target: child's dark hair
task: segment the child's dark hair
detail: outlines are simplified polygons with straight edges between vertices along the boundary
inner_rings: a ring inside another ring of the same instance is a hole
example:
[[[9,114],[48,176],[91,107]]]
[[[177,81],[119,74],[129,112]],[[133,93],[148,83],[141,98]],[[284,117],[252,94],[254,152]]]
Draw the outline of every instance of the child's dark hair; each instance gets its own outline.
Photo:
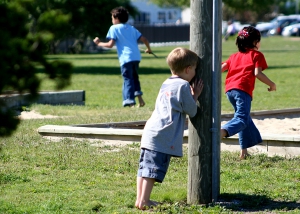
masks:
[[[114,8],[111,12],[111,13],[113,17],[118,19],[120,22],[121,23],[126,23],[128,21],[129,15],[128,10],[126,8],[122,7],[116,7],[118,8]]]
[[[250,49],[251,49],[255,48],[257,43],[260,42],[261,38],[261,36],[260,31],[255,28],[251,26],[247,26],[249,27],[244,27],[238,34],[238,35],[236,39],[236,44],[240,52],[246,52]]]

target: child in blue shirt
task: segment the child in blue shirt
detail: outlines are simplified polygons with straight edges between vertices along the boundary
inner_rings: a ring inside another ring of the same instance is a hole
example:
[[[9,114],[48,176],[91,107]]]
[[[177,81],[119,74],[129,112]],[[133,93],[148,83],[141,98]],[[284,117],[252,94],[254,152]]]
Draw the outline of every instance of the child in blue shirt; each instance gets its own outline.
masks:
[[[97,37],[93,40],[96,45],[102,47],[111,48],[116,44],[119,61],[121,67],[121,71],[123,79],[123,107],[127,106],[134,107],[136,103],[135,98],[137,95],[139,103],[138,107],[143,107],[145,103],[142,97],[143,93],[142,93],[138,74],[138,70],[141,57],[140,51],[138,45],[139,41],[143,42],[147,48],[145,51],[147,54],[152,52],[148,41],[137,29],[127,23],[129,16],[128,10],[123,7],[118,7],[111,10],[112,18],[112,25],[109,30],[106,37],[109,41],[107,42],[101,42],[99,38]]]

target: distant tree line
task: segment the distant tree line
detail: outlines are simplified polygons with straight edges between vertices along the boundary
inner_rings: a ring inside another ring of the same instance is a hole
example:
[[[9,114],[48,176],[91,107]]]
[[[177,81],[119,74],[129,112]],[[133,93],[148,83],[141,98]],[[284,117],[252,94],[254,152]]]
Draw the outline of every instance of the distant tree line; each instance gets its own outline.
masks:
[[[223,0],[223,20],[227,20],[234,19],[238,20],[242,22],[253,23],[260,21],[265,21],[269,20],[280,13],[287,14],[295,13],[295,7],[286,8],[285,6],[288,1],[295,4],[300,1],[292,0]],[[163,7],[178,7],[185,8],[190,6],[190,0],[179,0],[175,1],[171,0],[151,0],[153,3]]]

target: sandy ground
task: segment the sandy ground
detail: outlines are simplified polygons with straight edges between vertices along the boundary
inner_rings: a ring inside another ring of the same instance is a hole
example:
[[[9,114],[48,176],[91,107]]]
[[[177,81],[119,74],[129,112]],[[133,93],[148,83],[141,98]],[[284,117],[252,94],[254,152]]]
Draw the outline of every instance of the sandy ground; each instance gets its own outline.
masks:
[[[22,120],[31,119],[39,119],[54,118],[58,118],[58,116],[48,115],[42,115],[39,113],[35,111],[22,111],[18,117]]]
[[[258,116],[252,117],[253,121],[257,127],[261,134],[281,134],[296,135],[300,135],[300,113],[296,113],[298,114],[273,115],[275,116],[270,115],[262,116]],[[221,125],[227,122],[230,118],[228,119],[222,119]]]
[[[261,116],[257,116],[253,117],[253,120],[259,130],[260,130],[261,134],[281,134],[296,135],[300,135],[300,113],[296,113],[294,114],[271,115]],[[42,115],[37,112],[33,111],[23,111],[19,116],[20,119],[39,119],[52,118],[56,118],[59,116],[47,115]],[[227,121],[231,119],[232,118],[222,118],[221,123],[222,124],[226,123]]]

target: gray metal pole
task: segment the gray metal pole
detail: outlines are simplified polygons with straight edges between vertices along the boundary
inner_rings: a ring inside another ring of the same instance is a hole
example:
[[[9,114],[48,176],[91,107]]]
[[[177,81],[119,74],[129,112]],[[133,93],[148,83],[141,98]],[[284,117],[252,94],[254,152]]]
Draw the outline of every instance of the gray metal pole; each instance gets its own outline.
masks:
[[[212,197],[213,201],[217,201],[218,197],[220,193],[220,128],[221,118],[220,120],[221,112],[221,65],[222,45],[221,41],[222,37],[221,27],[222,19],[222,0],[213,0],[213,38],[212,47],[213,51],[212,62],[212,87],[211,85],[212,91],[212,126],[211,130],[212,134]]]

